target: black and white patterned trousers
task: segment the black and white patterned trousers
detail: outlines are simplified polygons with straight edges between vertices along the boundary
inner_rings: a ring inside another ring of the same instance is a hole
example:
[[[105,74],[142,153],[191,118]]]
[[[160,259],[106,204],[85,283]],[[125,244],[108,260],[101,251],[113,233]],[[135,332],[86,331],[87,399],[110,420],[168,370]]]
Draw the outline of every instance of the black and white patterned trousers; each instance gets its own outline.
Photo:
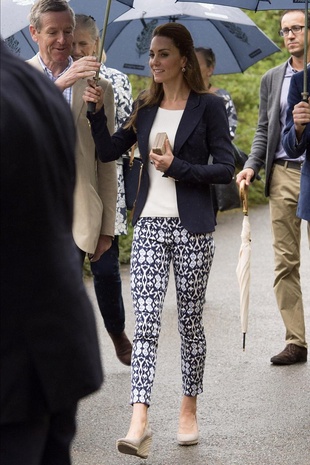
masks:
[[[203,391],[203,378],[206,354],[206,342],[202,318],[206,287],[214,254],[214,240],[211,234],[190,234],[181,224],[179,218],[163,218],[140,218],[134,228],[134,232],[131,256],[131,289],[136,321],[133,344],[131,376],[131,403],[144,403],[150,406],[151,394],[155,373],[159,333],[161,328],[161,318],[164,301],[167,289],[171,261],[173,266],[176,290],[178,317],[178,328],[181,339],[181,363],[183,394],[189,396],[195,396]]]

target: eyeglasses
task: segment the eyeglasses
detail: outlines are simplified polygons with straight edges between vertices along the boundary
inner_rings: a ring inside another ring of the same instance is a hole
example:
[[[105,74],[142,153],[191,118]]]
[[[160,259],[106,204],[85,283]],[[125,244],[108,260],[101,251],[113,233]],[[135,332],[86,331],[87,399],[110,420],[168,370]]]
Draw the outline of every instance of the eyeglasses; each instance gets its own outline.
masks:
[[[303,26],[295,25],[291,27],[293,28],[286,28],[282,29],[279,31],[279,35],[283,37],[287,37],[291,31],[294,35],[296,35],[300,34],[305,26]]]

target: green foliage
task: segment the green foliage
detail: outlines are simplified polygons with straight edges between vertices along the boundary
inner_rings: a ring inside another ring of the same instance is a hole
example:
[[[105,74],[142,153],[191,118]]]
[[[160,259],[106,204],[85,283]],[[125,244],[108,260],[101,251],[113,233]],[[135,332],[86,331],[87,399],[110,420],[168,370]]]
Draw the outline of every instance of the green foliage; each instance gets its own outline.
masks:
[[[237,111],[238,119],[238,124],[235,142],[244,152],[249,153],[255,132],[258,117],[259,99],[259,88],[262,75],[271,68],[280,64],[289,57],[283,46],[283,40],[278,34],[281,13],[276,11],[260,12],[251,12],[247,11],[247,13],[263,32],[281,48],[281,52],[278,52],[262,60],[253,66],[247,69],[244,73],[225,75],[217,75],[212,77],[212,84],[218,87],[222,87],[228,90],[232,96]]]
[[[131,212],[128,211],[127,214],[128,234],[119,236],[119,256],[120,262],[124,264],[128,264],[130,261],[131,246],[133,233],[133,228],[131,222]]]
[[[143,90],[149,87],[150,83],[150,78],[148,77],[143,77],[135,75],[129,75],[129,77],[132,87],[133,98],[137,98],[138,94]]]
[[[289,56],[286,50],[283,46],[283,39],[277,34],[280,27],[280,19],[283,11],[263,11],[255,13],[250,11],[244,10],[247,15],[254,21],[263,32],[281,48],[281,52],[276,53],[262,60],[255,65],[251,67],[243,73],[226,75],[214,75],[211,83],[217,87],[226,88],[232,96],[237,111],[238,119],[238,124],[235,142],[245,153],[249,154],[257,123],[259,103],[259,88],[262,75],[269,69],[280,64],[286,60]],[[249,190],[249,205],[259,204],[268,202],[264,194],[264,172],[261,171],[262,181],[255,181]],[[130,224],[128,236],[120,236],[120,259],[122,263],[128,263],[130,259],[130,255],[132,236],[132,228]],[[150,78],[133,75],[128,75],[133,88],[133,95],[135,99],[140,91],[148,87]]]
[[[92,277],[92,273],[90,265],[90,262],[87,255],[86,256],[83,265],[83,277],[86,278]]]
[[[120,252],[119,257],[120,263],[124,264],[128,264],[130,261],[130,257],[132,240],[133,232],[133,228],[130,221],[128,221],[128,233],[127,235],[123,235],[119,237],[119,250]]]

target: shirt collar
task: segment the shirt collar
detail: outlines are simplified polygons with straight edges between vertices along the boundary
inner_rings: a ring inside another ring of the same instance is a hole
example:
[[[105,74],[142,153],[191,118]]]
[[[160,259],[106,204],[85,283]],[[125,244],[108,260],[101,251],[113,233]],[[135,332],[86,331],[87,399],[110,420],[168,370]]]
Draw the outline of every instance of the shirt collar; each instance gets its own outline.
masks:
[[[290,74],[294,74],[298,72],[299,72],[299,71],[293,68],[291,64],[292,57],[291,59],[290,57],[287,63],[287,70],[288,70]],[[310,63],[307,63],[307,68],[309,68],[310,67]],[[300,71],[302,71],[301,69]]]
[[[41,57],[39,53],[38,56],[38,58],[41,65],[45,73],[46,74],[54,81],[58,79],[61,76],[69,69],[73,62],[73,60],[71,56],[68,57],[68,64],[66,68],[60,74],[55,77],[54,75],[53,77],[52,71],[46,66]]]

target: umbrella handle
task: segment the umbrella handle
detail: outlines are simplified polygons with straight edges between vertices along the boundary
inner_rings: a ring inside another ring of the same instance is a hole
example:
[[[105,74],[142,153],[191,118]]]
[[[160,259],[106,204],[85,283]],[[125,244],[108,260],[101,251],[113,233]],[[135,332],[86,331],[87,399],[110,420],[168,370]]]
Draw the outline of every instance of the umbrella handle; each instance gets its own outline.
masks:
[[[87,112],[94,114],[96,110],[96,103],[94,102],[87,102]],[[99,71],[97,71],[96,74],[93,79],[95,85],[98,85],[98,81],[100,80],[99,73]]]
[[[246,184],[244,178],[240,183],[239,192],[240,198],[242,202],[243,213],[246,215],[248,214],[248,187]]]
[[[90,114],[95,114],[96,107],[96,103],[94,102],[87,102],[87,112],[92,113]]]

